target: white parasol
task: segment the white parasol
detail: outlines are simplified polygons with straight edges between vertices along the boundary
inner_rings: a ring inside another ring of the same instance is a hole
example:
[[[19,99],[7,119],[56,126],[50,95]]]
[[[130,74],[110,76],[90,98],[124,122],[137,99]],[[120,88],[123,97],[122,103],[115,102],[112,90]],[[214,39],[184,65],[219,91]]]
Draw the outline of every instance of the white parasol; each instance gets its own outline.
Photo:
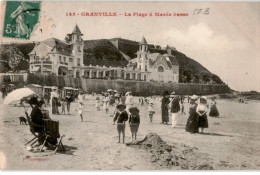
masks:
[[[19,88],[21,89],[17,89],[8,94],[5,99],[3,103],[5,105],[11,104],[11,103],[15,102],[19,102],[21,99],[29,97],[34,95],[38,95],[35,92],[28,88]]]

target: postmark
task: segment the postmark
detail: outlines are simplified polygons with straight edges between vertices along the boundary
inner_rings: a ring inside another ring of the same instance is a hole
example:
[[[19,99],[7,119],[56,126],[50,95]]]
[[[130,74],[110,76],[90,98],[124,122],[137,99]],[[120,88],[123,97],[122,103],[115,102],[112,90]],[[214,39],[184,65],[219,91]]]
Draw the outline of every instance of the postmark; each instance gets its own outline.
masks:
[[[38,22],[40,9],[40,2],[38,1],[7,1],[6,4],[5,14],[3,27],[3,31],[2,35],[5,37],[17,38],[22,39],[29,39],[34,27]]]

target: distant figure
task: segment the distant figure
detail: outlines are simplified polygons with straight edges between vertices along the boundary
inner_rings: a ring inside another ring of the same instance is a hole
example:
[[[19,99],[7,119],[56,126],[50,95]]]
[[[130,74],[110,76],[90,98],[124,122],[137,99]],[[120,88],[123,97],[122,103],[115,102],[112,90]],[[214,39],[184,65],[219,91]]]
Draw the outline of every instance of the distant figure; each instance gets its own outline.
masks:
[[[51,104],[52,114],[59,115],[59,109],[58,111],[59,101],[58,96],[57,89],[56,87],[52,87],[51,98]]]
[[[81,101],[79,101],[78,106],[78,113],[80,117],[82,122],[83,122],[83,102]]]
[[[163,95],[163,97],[161,101],[161,105],[162,119],[162,124],[166,123],[167,125],[169,121],[169,115],[168,111],[169,107],[168,106],[170,102],[169,97],[169,93],[168,91],[164,91],[162,95]]]
[[[65,114],[65,111],[66,101],[63,97],[60,101],[62,109],[61,113],[64,114]]]
[[[175,127],[177,124],[177,114],[180,110],[180,106],[179,102],[180,100],[179,96],[174,93],[176,92],[172,92],[170,96],[172,99],[171,106],[172,122],[172,126],[170,127]]]
[[[109,105],[113,106],[115,103],[115,98],[114,93],[111,93],[109,101]]]
[[[217,104],[214,98],[212,98],[212,103],[211,101],[209,116],[212,117],[218,117],[219,116],[219,112],[216,105]]]
[[[81,118],[82,123],[83,121],[83,104],[84,106],[83,99],[83,93],[84,92],[80,91],[78,97],[78,113]]]
[[[133,104],[133,97],[131,92],[128,92],[125,94],[126,98],[125,100],[126,110],[129,114],[130,113],[129,110],[132,106]]]
[[[114,120],[113,119],[114,123],[113,123],[114,125],[117,120],[117,129],[119,137],[119,139],[118,143],[120,143],[121,133],[123,134],[123,142],[124,144],[125,134],[125,123],[128,119],[128,113],[125,111],[126,107],[124,104],[121,103],[117,105],[117,111],[115,115]]]
[[[95,106],[97,111],[100,111],[100,99],[101,98],[97,97],[95,102]]]
[[[150,104],[148,107],[148,114],[150,119],[150,123],[154,122],[153,121],[153,116],[155,113],[153,106],[153,104],[151,101]]]
[[[197,105],[197,101],[198,97],[195,95],[191,96],[193,97],[189,97],[190,106],[189,113],[189,117],[187,121],[186,127],[186,131],[192,133],[197,133],[199,132],[198,127],[199,118],[196,112]]]
[[[3,101],[4,100],[7,94],[7,91],[5,85],[2,85],[1,89],[2,97]]]
[[[105,109],[106,115],[109,111],[109,99],[108,95],[105,95],[105,97],[103,101],[103,108]]]
[[[68,92],[66,97],[64,98],[66,98],[66,102],[67,106],[68,115],[70,115],[70,107],[71,101],[72,103],[74,99],[73,98],[70,92]]]
[[[136,136],[139,128],[140,122],[139,109],[136,107],[131,107],[129,110],[130,114],[131,112],[129,120],[130,128],[132,135],[132,142],[134,138],[136,141]]]
[[[198,127],[201,128],[201,133],[203,133],[204,129],[204,128],[208,128],[207,110],[208,106],[207,102],[207,98],[205,96],[201,96],[203,97],[199,98],[199,102],[198,105],[196,109],[196,110],[197,115],[198,113],[199,119]]]

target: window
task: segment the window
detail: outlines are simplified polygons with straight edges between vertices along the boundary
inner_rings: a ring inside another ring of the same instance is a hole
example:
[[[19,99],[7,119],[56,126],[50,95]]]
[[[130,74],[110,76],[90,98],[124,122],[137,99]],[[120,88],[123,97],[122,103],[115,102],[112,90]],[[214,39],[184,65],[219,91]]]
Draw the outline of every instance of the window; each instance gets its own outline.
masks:
[[[81,49],[79,45],[77,48],[78,52],[81,52]]]
[[[73,62],[73,58],[69,58],[69,62]]]
[[[145,71],[147,71],[147,65],[145,65]]]
[[[141,65],[139,65],[139,70],[141,70]]]
[[[80,66],[80,58],[78,58],[77,61],[77,66]]]
[[[164,70],[163,66],[159,66],[158,65],[157,72],[164,72]]]
[[[64,63],[66,63],[66,57],[62,57],[64,58]]]
[[[59,58],[60,63],[62,63],[62,57],[60,55]]]

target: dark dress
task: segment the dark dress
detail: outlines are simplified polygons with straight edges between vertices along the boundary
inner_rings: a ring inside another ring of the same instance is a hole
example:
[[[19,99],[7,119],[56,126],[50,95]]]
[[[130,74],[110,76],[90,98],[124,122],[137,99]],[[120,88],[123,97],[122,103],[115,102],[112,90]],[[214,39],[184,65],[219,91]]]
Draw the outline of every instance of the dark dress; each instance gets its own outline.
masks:
[[[38,126],[34,126],[34,131],[37,132],[43,132],[44,130],[44,116],[41,110],[36,106],[32,111],[31,114],[30,113],[32,123],[36,124],[34,125],[40,125]]]
[[[58,102],[59,104],[58,98],[54,97],[52,99],[52,114],[59,114],[58,107]]]
[[[168,105],[170,102],[169,98],[163,97],[161,104],[162,118],[162,123],[169,122],[169,116],[168,109]]]
[[[216,106],[216,102],[212,102],[214,103],[212,104],[210,109],[209,116],[214,117],[218,117],[219,115],[219,114],[218,110]]]
[[[199,120],[198,127],[204,128],[208,128],[208,124],[207,113],[205,113],[205,114],[201,116],[198,114],[197,115],[199,116]]]
[[[128,115],[126,111],[121,112],[123,113],[117,112],[114,118],[114,122],[117,121],[117,128],[118,132],[123,132],[124,134],[125,130],[125,123],[128,119]]]
[[[129,119],[130,129],[132,133],[137,133],[139,128],[140,122],[140,118],[139,114],[131,114]]]
[[[189,117],[187,121],[186,127],[186,131],[189,132],[194,133],[198,133],[199,131],[199,117],[196,112],[197,105],[195,104],[194,106],[190,107],[189,113]]]

